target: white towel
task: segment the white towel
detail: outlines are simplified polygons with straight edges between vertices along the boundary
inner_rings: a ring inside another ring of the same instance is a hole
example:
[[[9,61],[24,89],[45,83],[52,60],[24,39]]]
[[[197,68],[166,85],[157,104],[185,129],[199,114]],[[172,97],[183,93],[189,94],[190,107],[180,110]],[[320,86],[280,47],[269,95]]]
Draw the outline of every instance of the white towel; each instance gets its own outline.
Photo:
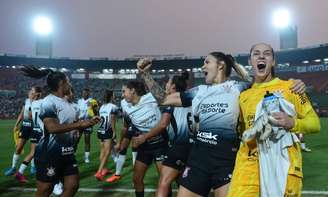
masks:
[[[296,115],[294,105],[285,100],[280,92],[275,92],[274,94],[278,99],[280,109],[270,109],[269,111],[265,109],[263,100],[257,105],[254,123],[253,127],[247,131],[244,132],[243,138],[243,142],[256,138],[259,155],[260,177],[260,187],[261,197],[282,197],[284,196],[290,162],[289,163],[288,147],[299,141],[295,134],[291,133],[280,127],[271,126],[270,121],[272,118],[269,113],[273,111],[283,111],[292,117]]]

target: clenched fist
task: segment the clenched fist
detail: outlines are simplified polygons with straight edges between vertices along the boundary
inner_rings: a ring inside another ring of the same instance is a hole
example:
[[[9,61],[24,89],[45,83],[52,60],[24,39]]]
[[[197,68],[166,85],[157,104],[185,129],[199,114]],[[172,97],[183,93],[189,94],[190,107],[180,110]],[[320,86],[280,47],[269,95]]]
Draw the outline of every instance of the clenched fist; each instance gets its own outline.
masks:
[[[149,58],[144,58],[140,59],[137,63],[137,67],[139,71],[139,72],[143,73],[141,72],[147,72],[151,66],[152,62],[153,61]]]

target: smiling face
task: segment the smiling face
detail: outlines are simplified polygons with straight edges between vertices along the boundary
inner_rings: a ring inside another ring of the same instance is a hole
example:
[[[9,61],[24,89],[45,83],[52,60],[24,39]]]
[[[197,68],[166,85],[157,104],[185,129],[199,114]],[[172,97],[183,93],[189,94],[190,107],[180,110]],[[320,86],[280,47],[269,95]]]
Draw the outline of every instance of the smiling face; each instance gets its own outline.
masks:
[[[223,66],[224,66],[224,63],[218,62],[218,60],[212,55],[208,55],[204,61],[204,66],[203,64],[202,69],[205,75],[205,83],[210,85],[216,82],[219,74],[219,71],[222,69],[218,69]]]
[[[264,43],[260,43],[253,46],[251,52],[249,62],[253,69],[256,84],[257,83],[266,82],[271,80],[273,77],[272,69],[275,64],[274,56],[272,47],[269,45]]]
[[[133,94],[134,96],[133,92],[134,94],[134,89],[130,89],[125,86],[123,86],[122,89],[122,95],[123,97],[126,101],[131,103],[133,99]]]

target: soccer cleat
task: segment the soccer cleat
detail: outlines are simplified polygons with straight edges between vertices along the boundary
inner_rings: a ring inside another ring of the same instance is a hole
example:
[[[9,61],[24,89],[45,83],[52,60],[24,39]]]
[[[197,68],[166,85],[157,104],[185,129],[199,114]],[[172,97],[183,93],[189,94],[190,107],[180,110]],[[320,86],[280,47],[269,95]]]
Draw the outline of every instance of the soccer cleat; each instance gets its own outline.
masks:
[[[106,175],[104,175],[100,172],[98,172],[94,175],[95,177],[98,181],[103,181],[104,180],[104,176]]]
[[[60,196],[63,192],[63,185],[60,181],[59,183],[55,184],[53,191],[53,194]]]
[[[106,179],[106,182],[111,183],[115,182],[121,179],[121,176],[119,175],[114,175]]]
[[[24,175],[18,172],[17,172],[15,176],[16,180],[17,180],[21,183],[26,183],[27,181],[27,180]]]
[[[34,175],[36,172],[36,167],[35,166],[31,166],[30,171],[30,175]]]
[[[5,171],[5,176],[11,176],[15,174],[16,172],[16,168],[14,167],[12,167],[8,169]]]

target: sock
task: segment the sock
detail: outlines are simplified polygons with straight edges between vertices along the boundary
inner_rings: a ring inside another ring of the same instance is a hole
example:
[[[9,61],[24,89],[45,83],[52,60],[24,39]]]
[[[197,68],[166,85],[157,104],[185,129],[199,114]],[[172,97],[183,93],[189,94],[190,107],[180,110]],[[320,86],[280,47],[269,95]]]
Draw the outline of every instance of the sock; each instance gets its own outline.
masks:
[[[31,161],[31,167],[34,168],[35,168],[35,166],[34,157]]]
[[[172,188],[170,188],[168,193],[168,197],[172,197]]]
[[[133,166],[134,166],[136,160],[137,154],[137,152],[132,152]]]
[[[137,192],[135,192],[136,196],[137,197],[144,197],[144,191],[140,192],[135,191]]]
[[[89,159],[90,152],[85,152],[85,160]]]
[[[15,153],[14,154],[12,160],[12,168],[15,168],[18,162],[19,158],[20,155],[19,155]]]
[[[24,174],[25,169],[27,168],[29,163],[25,161],[23,161],[19,168],[19,172],[20,174]]]
[[[125,163],[126,155],[121,155],[121,153],[118,157],[116,164],[116,170],[115,175],[121,175],[121,173],[124,163]]]
[[[302,142],[301,144],[301,148],[304,149],[306,148],[305,143]]]

